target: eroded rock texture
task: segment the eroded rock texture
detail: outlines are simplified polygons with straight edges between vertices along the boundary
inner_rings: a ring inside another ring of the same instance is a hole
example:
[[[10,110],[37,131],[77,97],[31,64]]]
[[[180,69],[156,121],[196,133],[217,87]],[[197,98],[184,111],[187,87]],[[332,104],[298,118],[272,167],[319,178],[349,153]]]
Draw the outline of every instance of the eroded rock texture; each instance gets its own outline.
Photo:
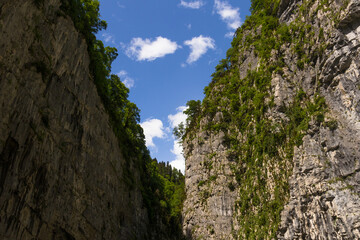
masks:
[[[359,151],[360,143],[360,113],[359,108],[360,94],[359,63],[360,57],[359,53],[360,33],[360,1],[350,1],[345,9],[341,13],[338,24],[333,22],[325,15],[318,13],[315,23],[324,28],[324,31],[328,33],[326,39],[327,46],[325,59],[308,70],[318,72],[320,76],[318,80],[324,83],[321,93],[325,98],[329,108],[329,115],[336,120],[338,125],[337,129],[321,128],[312,130],[310,134],[304,137],[304,144],[295,150],[293,174],[289,181],[290,185],[290,199],[281,215],[282,219],[280,230],[278,235],[279,239],[360,239],[360,155]],[[302,86],[309,91],[315,87],[310,83],[303,81]],[[328,7],[334,9],[340,9],[341,5],[334,2]],[[319,3],[315,3],[312,9],[316,8]]]
[[[227,158],[226,149],[222,142],[224,135],[208,135],[205,131],[200,133],[192,140],[184,144],[184,154],[186,157],[186,193],[187,197],[184,204],[184,233],[189,237],[195,239],[199,236],[207,237],[205,239],[219,239],[226,238],[231,231],[234,212],[234,204],[236,197],[236,192],[229,189],[228,186],[233,180],[233,175],[231,169],[231,159]]]
[[[293,43],[284,44],[278,52],[273,51],[270,61],[282,55],[284,63],[281,74],[273,73],[271,81],[271,94],[275,105],[267,115],[268,119],[279,122],[288,120],[284,110],[293,103],[297,89],[302,89],[311,98],[318,94],[324,97],[327,104],[324,123],[320,124],[313,120],[309,122],[309,126],[302,140],[302,145],[294,147],[294,155],[286,165],[278,166],[273,163],[265,164],[262,173],[269,176],[286,168],[290,177],[286,180],[289,185],[287,201],[281,213],[281,219],[276,233],[277,239],[360,239],[360,80],[359,76],[360,60],[360,0],[342,1],[308,1],[282,0],[278,9],[278,16],[280,23],[293,24],[305,23],[311,31],[306,32],[305,38],[314,40],[303,45],[304,51],[309,57],[308,62],[300,67],[299,57],[294,51],[295,47]],[[239,213],[236,209],[235,204],[241,197],[238,190],[242,186],[235,183],[233,167],[240,167],[234,163],[231,151],[224,142],[224,132],[213,133],[204,127],[210,121],[224,121],[220,112],[212,119],[202,118],[198,127],[184,142],[184,152],[186,159],[186,185],[187,197],[184,207],[184,232],[192,239],[245,239],[245,232],[239,232]],[[243,51],[239,63],[240,78],[245,77],[248,70],[253,70],[260,65],[260,60],[254,52],[254,48],[250,46]],[[270,176],[266,185],[271,193],[276,187]],[[261,29],[249,30],[249,35],[260,31]],[[323,55],[315,54],[320,48],[324,49]],[[214,92],[221,94],[221,90],[215,88]],[[258,226],[249,226],[254,228],[255,233]],[[238,139],[244,137],[239,134]]]
[[[60,0],[41,1],[23,0],[0,0],[0,7],[0,235],[1,239],[137,239],[145,239],[146,213],[143,209],[140,191],[136,186],[138,175],[137,169],[124,165],[126,161],[122,156],[117,140],[112,131],[105,111],[89,73],[89,59],[85,41],[76,31],[70,18],[64,16],[59,9]],[[133,179],[125,179],[126,171],[131,172]],[[39,8],[35,6],[34,2],[40,2]]]

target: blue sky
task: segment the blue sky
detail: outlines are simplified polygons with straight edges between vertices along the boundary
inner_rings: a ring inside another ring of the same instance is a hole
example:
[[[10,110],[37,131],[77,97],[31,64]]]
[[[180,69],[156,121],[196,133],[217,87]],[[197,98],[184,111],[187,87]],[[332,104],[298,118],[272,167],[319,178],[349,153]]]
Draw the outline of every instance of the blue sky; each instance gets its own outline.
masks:
[[[100,2],[100,11],[102,19],[106,20],[108,24],[107,30],[98,33],[98,38],[102,40],[106,46],[117,47],[119,55],[112,65],[112,72],[120,76],[121,80],[130,88],[130,100],[136,104],[141,110],[141,121],[146,137],[146,142],[152,157],[165,162],[169,161],[172,165],[184,171],[184,160],[181,154],[182,149],[176,142],[172,134],[173,127],[186,118],[182,113],[188,100],[201,100],[203,96],[203,89],[211,81],[211,75],[219,61],[225,57],[227,49],[231,46],[232,35],[236,28],[240,26],[249,13],[250,1],[222,0],[107,0]]]

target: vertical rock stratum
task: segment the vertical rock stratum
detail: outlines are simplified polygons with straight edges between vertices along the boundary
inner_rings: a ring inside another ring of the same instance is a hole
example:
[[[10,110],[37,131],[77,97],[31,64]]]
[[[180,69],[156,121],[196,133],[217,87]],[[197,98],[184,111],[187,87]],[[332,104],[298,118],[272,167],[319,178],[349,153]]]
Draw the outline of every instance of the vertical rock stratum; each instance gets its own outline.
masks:
[[[121,149],[110,125],[109,120],[89,72],[89,58],[85,40],[76,30],[71,19],[62,13],[60,0],[39,1],[25,0],[0,0],[0,170],[0,239],[43,239],[146,239],[147,214],[144,208],[141,193],[139,189],[139,171],[130,161],[123,158]],[[124,177],[126,172],[131,172],[133,183]],[[41,3],[41,7],[36,6],[36,2]]]
[[[360,0],[331,0],[327,1],[313,0],[266,0],[262,1],[252,0],[252,14],[238,30],[225,59],[217,66],[211,82],[205,89],[205,97],[200,106],[193,103],[183,141],[186,164],[186,199],[183,211],[183,231],[190,239],[360,239],[360,65]]]

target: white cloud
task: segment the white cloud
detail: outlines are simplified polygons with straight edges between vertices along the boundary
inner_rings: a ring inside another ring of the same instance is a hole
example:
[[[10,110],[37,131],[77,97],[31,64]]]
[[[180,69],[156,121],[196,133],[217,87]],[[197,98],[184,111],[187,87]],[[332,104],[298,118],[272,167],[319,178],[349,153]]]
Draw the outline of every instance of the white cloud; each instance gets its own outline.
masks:
[[[145,60],[150,61],[163,57],[168,54],[173,54],[179,47],[176,42],[172,42],[172,41],[166,38],[159,36],[153,42],[151,39],[133,38],[130,44],[126,50],[126,55],[131,58],[135,58],[137,61],[141,61]]]
[[[185,160],[183,154],[183,149],[181,144],[178,140],[174,140],[173,147],[174,148],[170,151],[176,156],[174,160],[170,162],[170,165],[178,169],[183,173],[185,173]],[[186,122],[187,115],[182,112],[188,108],[185,106],[181,106],[176,109],[177,113],[173,115],[172,114],[168,115],[168,120],[170,124],[170,127],[173,128],[179,125],[181,122],[185,124]]]
[[[133,87],[135,82],[133,78],[129,77],[127,72],[124,70],[122,70],[118,73],[117,74],[120,78],[120,79],[124,84],[128,89],[129,87],[129,89]]]
[[[228,38],[232,39],[234,36],[235,32],[229,32],[225,34],[225,37]]]
[[[177,126],[182,122],[185,124],[186,122],[187,115],[182,112],[188,108],[184,106],[181,106],[177,108],[177,113],[173,115],[168,115],[168,118],[171,128],[173,128]]]
[[[190,64],[198,60],[202,55],[206,53],[208,49],[214,49],[215,47],[215,42],[212,38],[208,37],[203,37],[201,34],[199,37],[195,37],[190,40],[185,41],[184,44],[190,47],[191,51],[191,52],[187,60],[187,63]]]
[[[166,135],[164,131],[164,127],[162,121],[158,119],[150,119],[140,124],[144,131],[145,138],[147,147],[156,147],[153,141],[153,138],[160,138],[162,139],[166,137]]]
[[[191,30],[192,26],[192,24],[187,24],[189,25],[186,25],[189,30]]]
[[[122,81],[127,88],[129,88],[129,89],[133,87],[135,82],[134,81],[132,78],[127,77]]]
[[[180,170],[183,173],[185,173],[185,159],[183,155],[183,149],[181,143],[178,142],[180,141],[175,140],[174,143],[173,148],[171,151],[176,157],[175,156],[175,160],[171,161],[170,164],[171,166],[176,168]]]
[[[214,7],[216,11],[220,16],[222,20],[226,23],[228,28],[234,30],[236,30],[241,24],[241,20],[240,15],[239,8],[233,8],[227,1],[215,0],[215,4]]]
[[[205,3],[201,0],[192,1],[188,2],[183,0],[181,0],[180,5],[181,6],[185,7],[186,8],[197,9],[201,8],[204,4]]]

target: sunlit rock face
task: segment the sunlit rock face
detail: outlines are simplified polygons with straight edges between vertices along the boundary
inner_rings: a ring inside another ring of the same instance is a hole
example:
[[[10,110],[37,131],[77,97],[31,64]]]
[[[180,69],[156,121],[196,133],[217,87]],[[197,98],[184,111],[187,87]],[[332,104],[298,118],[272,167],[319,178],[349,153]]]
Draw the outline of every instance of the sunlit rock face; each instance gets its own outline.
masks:
[[[35,239],[146,239],[146,212],[143,208],[141,194],[137,184],[139,172],[134,166],[125,165],[126,161],[122,156],[118,142],[111,129],[108,118],[89,73],[89,59],[86,42],[75,29],[72,20],[61,12],[59,0],[42,1],[24,0],[13,1],[3,0],[0,4],[0,194],[0,239],[18,240]],[[130,171],[134,181],[132,185],[124,178],[124,171]],[[36,7],[35,2],[41,3]]]
[[[287,122],[286,109],[292,105],[300,88],[311,100],[318,94],[326,100],[326,111],[322,123],[311,118],[300,145],[294,146],[292,156],[282,167],[276,164],[277,158],[263,165],[261,174],[269,176],[265,184],[271,197],[277,187],[271,176],[283,170],[289,174],[285,181],[288,185],[286,200],[280,213],[275,236],[279,239],[360,239],[360,80],[359,76],[360,60],[360,1],[355,0],[345,1],[332,1],[324,6],[320,1],[308,1],[282,0],[277,13],[280,23],[295,24],[302,22],[311,30],[305,32],[305,39],[311,40],[302,46],[309,59],[302,67],[299,63],[298,55],[294,52],[295,42],[283,44],[279,50],[273,50],[269,62],[281,55],[284,63],[281,74],[274,71],[271,78],[271,94],[273,104],[270,110],[264,116],[274,122]],[[236,183],[234,168],[240,169],[227,143],[226,135],[231,134],[224,131],[214,132],[205,127],[210,122],[221,123],[226,121],[219,111],[213,118],[203,117],[190,136],[186,137],[183,145],[186,159],[186,188],[187,196],[183,211],[184,220],[183,227],[184,232],[191,239],[245,239],[246,234],[242,230],[239,208],[237,204],[244,196],[239,195],[243,186],[241,182]],[[252,45],[241,50],[241,58],[238,63],[240,79],[244,78],[249,70],[255,70],[262,64]],[[227,85],[215,85],[213,94],[225,94]],[[247,30],[247,35],[255,35],[262,31],[258,29]],[[254,208],[254,216],[259,209],[250,205],[249,208]],[[323,52],[321,56],[315,52],[321,48]],[[244,137],[239,132],[238,136],[239,142]],[[259,225],[254,225],[255,233]]]

